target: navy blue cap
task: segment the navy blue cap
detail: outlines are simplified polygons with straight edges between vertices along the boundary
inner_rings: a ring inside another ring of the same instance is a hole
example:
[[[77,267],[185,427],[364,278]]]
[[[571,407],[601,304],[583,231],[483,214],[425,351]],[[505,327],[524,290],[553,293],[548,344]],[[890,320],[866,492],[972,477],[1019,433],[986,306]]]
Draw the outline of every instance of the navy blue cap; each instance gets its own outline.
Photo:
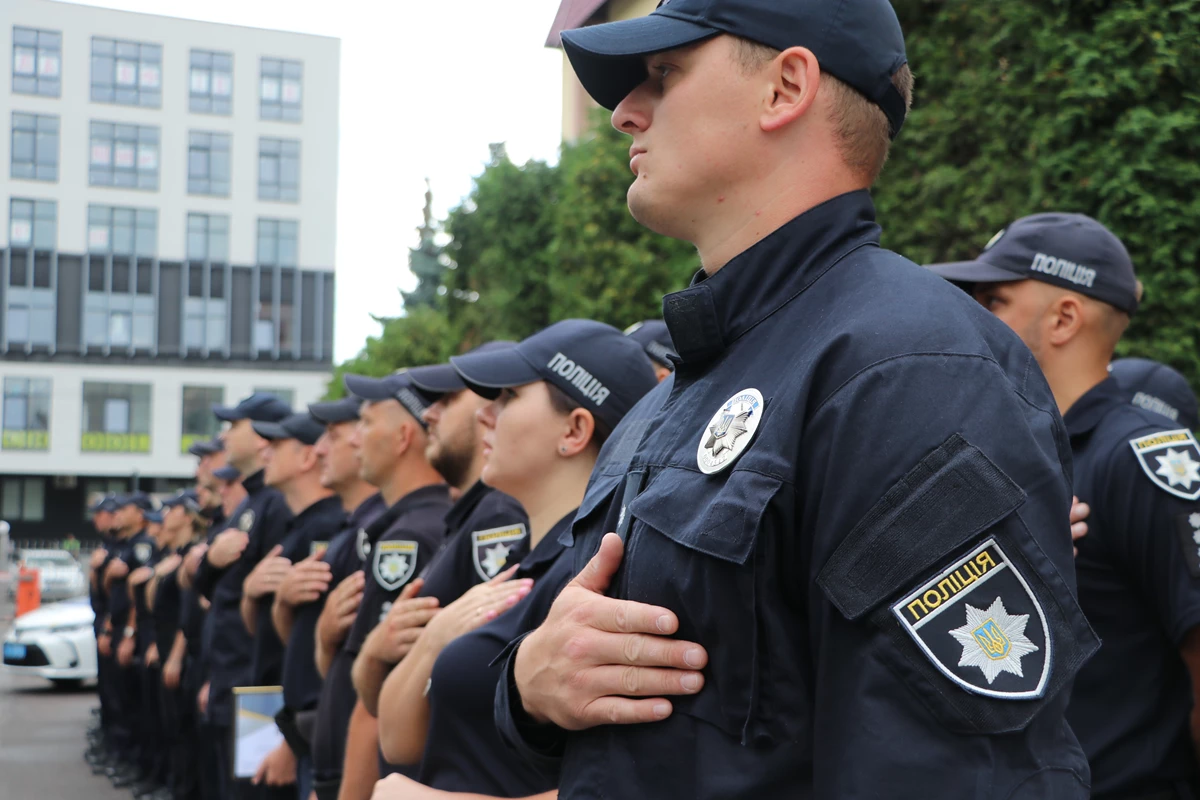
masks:
[[[658,364],[669,369],[674,370],[673,357],[677,357],[668,327],[663,320],[649,320],[636,323],[625,330],[625,334],[643,347],[647,355]]]
[[[272,441],[290,439],[295,439],[306,445],[314,445],[325,432],[325,425],[306,413],[290,415],[279,422],[253,422],[252,426],[256,434],[265,439]]]
[[[640,345],[612,326],[591,320],[573,319],[555,323],[508,349],[452,357],[451,362],[469,389],[486,398],[495,399],[502,389],[544,380],[558,388],[614,429],[623,417],[657,382],[653,367]]]
[[[143,513],[144,518],[147,523],[159,524],[163,524],[163,512],[160,510],[150,510]]]
[[[140,491],[124,495],[115,496],[114,501],[117,508],[123,508],[131,505],[136,506],[144,512],[153,510],[154,506],[150,497],[146,494]]]
[[[443,395],[466,390],[466,385],[451,364],[448,363],[411,368],[406,372],[414,387],[435,400]],[[465,355],[493,352],[510,348],[516,345],[516,342],[500,340],[486,343],[470,351]]]
[[[198,494],[194,490],[188,489],[180,492],[173,496],[162,501],[161,508],[166,509],[181,505],[187,508],[189,511],[198,513],[201,509],[201,507]]]
[[[348,392],[363,400],[375,402],[392,399],[398,401],[419,423],[423,428],[427,427],[423,419],[423,413],[433,403],[418,391],[405,370],[401,370],[383,378],[378,378],[349,374],[344,375],[344,384]]]
[[[308,412],[317,421],[325,425],[330,425],[358,420],[361,401],[353,397],[346,397],[336,401],[314,403],[309,405]]]
[[[237,468],[231,465],[227,465],[212,471],[212,475],[219,480],[227,482],[235,481],[241,479],[241,473]]]
[[[561,33],[563,47],[582,85],[602,107],[611,110],[648,77],[643,56],[698,43],[723,33],[747,39],[782,51],[799,45],[814,52],[822,70],[859,91],[885,112],[893,139],[898,134],[906,115],[906,101],[892,83],[893,76],[907,62],[903,33],[889,0],[700,0],[663,0],[655,11],[645,17],[587,26]]]
[[[102,511],[111,512],[116,511],[118,507],[115,502],[115,495],[110,493],[103,496],[89,507],[90,513],[96,513]]]
[[[1083,214],[1065,213],[1042,213],[1020,218],[995,235],[976,260],[928,265],[928,269],[951,281],[977,283],[996,283],[1034,279],[1099,300],[1132,315],[1139,305],[1140,289],[1129,254],[1119,238],[1097,221]]]
[[[193,443],[188,449],[188,453],[194,456],[202,458],[222,451],[225,447],[219,438],[215,437],[209,440],[200,440]]]
[[[1196,397],[1187,380],[1181,373],[1166,365],[1152,360],[1139,358],[1126,358],[1111,362],[1109,371],[1121,389],[1131,395],[1133,404],[1161,414],[1193,431],[1200,427],[1200,411]]]
[[[234,422],[244,419],[255,421],[276,422],[292,414],[291,408],[276,396],[268,393],[254,393],[232,407],[217,405],[213,405],[213,412],[219,420]]]

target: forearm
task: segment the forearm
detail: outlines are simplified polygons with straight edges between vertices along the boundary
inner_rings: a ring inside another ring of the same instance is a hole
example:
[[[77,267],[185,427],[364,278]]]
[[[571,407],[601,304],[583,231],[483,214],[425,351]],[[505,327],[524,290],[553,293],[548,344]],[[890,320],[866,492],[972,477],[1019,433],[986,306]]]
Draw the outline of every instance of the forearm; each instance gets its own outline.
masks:
[[[187,642],[183,631],[177,631],[169,656],[170,660],[182,662],[185,655]]]
[[[368,713],[360,701],[352,713],[348,730],[341,788],[338,796],[339,800],[369,800],[373,792],[375,783],[379,780],[378,759],[378,736],[376,719]]]
[[[378,703],[379,733],[380,748],[388,762],[406,765],[418,763],[423,756],[429,723],[430,711],[426,690],[438,652],[423,646],[419,639],[413,649],[387,677],[381,690]]]
[[[240,604],[240,613],[244,626],[251,636],[255,636],[257,627],[256,622],[256,614],[257,602],[247,594],[243,593]]]
[[[292,605],[285,602],[277,595],[272,607],[272,622],[276,632],[282,642],[288,642],[294,621],[294,609]]]
[[[314,637],[315,641],[314,661],[317,670],[322,679],[325,679],[327,675],[336,651],[336,645],[330,646],[326,643],[319,634]]]
[[[373,716],[377,715],[380,690],[392,666],[370,656],[363,652],[358,655],[352,668],[352,681],[358,696],[366,711]]]
[[[147,583],[146,594],[146,606],[149,611],[153,612],[155,603],[155,599],[159,582],[159,577],[156,573]]]
[[[213,589],[226,568],[214,566],[207,556],[201,561],[194,578],[191,582],[195,590],[211,602]]]

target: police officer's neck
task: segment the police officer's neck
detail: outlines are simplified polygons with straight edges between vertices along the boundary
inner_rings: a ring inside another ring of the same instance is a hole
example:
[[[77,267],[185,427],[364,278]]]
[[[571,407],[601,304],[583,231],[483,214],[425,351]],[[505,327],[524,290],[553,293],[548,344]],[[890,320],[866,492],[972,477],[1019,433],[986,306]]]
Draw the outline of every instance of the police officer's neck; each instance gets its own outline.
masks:
[[[289,509],[296,516],[314,504],[328,497],[332,496],[333,492],[321,485],[318,470],[313,469],[295,476],[279,488]]]
[[[444,483],[442,476],[432,468],[422,455],[418,458],[415,453],[412,457],[401,457],[396,463],[392,471],[378,486],[381,495],[388,506],[392,506],[405,496],[421,488]]]
[[[1093,358],[1080,358],[1061,353],[1053,359],[1042,358],[1042,369],[1052,391],[1061,414],[1065,415],[1076,402],[1097,385],[1109,377],[1107,367],[1108,359],[1101,356]]]
[[[713,275],[732,260],[788,223],[812,209],[838,196],[865,188],[861,179],[854,176],[840,163],[822,169],[811,160],[814,175],[805,169],[797,180],[781,179],[782,175],[796,175],[793,170],[782,171],[768,182],[746,188],[741,192],[730,192],[716,200],[721,208],[709,219],[694,227],[695,234],[691,239],[696,246],[703,268],[708,275]]]
[[[525,509],[530,525],[530,548],[535,547],[558,522],[578,508],[584,496],[595,461],[594,457],[582,454],[560,461],[555,468],[544,473],[535,481],[509,492]]]
[[[353,478],[344,484],[333,488],[342,502],[343,508],[346,513],[352,513],[367,500],[376,493],[377,489],[361,479]]]

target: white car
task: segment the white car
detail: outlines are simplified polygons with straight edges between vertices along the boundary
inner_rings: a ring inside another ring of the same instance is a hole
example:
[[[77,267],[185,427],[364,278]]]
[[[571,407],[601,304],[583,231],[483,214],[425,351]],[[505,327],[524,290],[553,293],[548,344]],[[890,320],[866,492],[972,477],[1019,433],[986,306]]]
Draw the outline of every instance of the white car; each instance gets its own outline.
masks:
[[[42,677],[56,684],[69,685],[96,678],[97,674],[97,654],[95,633],[93,628],[94,613],[86,596],[62,602],[46,605],[18,617],[3,641],[3,666],[7,672]]]
[[[86,594],[88,589],[88,581],[86,573],[77,560],[69,553],[63,550],[41,549],[24,549],[18,552],[18,567],[22,566],[38,571],[41,598],[42,602],[47,602],[68,599]],[[10,594],[15,590],[15,580],[10,583]]]

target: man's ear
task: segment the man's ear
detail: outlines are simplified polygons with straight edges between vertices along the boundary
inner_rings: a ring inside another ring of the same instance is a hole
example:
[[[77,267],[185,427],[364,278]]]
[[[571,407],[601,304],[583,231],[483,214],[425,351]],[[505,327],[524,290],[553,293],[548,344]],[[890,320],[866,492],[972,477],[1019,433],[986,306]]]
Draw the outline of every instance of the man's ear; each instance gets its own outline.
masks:
[[[763,131],[769,132],[784,128],[806,113],[815,101],[821,80],[821,72],[816,56],[807,48],[793,47],[781,52],[763,71],[769,83],[760,125]]]
[[[1080,298],[1070,293],[1065,293],[1052,303],[1050,311],[1052,318],[1049,333],[1049,340],[1051,344],[1060,346],[1066,344],[1078,335],[1084,326],[1084,306]]]

